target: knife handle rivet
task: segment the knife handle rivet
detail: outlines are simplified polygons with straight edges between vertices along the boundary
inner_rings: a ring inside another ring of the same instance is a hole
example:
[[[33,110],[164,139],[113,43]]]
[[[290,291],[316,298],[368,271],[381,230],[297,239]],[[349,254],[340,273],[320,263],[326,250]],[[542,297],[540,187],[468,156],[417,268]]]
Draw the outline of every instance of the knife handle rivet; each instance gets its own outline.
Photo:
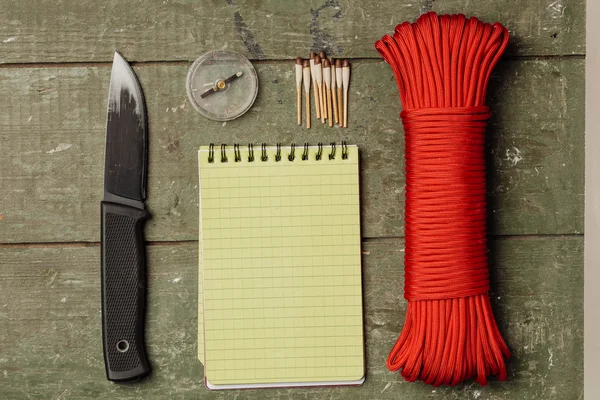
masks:
[[[124,340],[120,340],[116,345],[116,348],[119,352],[124,353],[128,351],[129,349],[129,345],[128,341]]]

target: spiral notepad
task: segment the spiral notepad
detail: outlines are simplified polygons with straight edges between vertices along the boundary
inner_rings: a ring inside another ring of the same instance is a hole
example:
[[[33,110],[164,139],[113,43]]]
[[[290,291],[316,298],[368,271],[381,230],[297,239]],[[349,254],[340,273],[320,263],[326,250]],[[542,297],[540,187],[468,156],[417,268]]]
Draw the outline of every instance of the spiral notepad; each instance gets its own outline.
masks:
[[[199,149],[200,203],[199,359],[204,362],[205,383],[211,389],[332,385],[356,385],[364,382],[364,355],[361,276],[358,151],[357,146],[332,145],[280,146],[210,145]]]

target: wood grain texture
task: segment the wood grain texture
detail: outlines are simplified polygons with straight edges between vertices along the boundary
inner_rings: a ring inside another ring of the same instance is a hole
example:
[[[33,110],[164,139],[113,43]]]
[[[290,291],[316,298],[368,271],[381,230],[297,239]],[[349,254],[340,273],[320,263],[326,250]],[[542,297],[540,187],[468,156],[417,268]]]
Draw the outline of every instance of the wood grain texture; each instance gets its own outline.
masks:
[[[356,0],[156,0],[148,1],[122,0],[65,2],[0,0],[0,121],[0,399],[163,399],[370,399],[579,400],[583,398],[583,236],[584,113],[585,0],[508,0],[500,2],[461,0],[366,1]],[[362,387],[219,392],[209,392],[202,384],[202,367],[196,359],[198,206],[196,148],[209,142],[326,143],[344,140],[361,146],[361,180],[367,381]],[[407,382],[385,368],[385,359],[402,326],[406,304],[402,297],[404,203],[403,141],[398,94],[389,67],[379,60],[372,44],[397,25],[431,9],[439,13],[463,13],[507,25],[512,35],[507,55],[491,79],[488,102],[495,114],[488,130],[489,231],[491,235],[528,235],[489,240],[494,311],[514,357],[509,363],[509,381],[482,388],[470,382],[455,388],[438,388]],[[99,245],[82,243],[67,245],[59,242],[97,242],[99,238],[99,203],[102,197],[106,99],[113,51],[117,49],[134,62],[148,102],[150,134],[149,208],[154,217],[148,224],[145,239],[162,242],[148,245],[149,288],[147,338],[154,372],[149,380],[130,385],[114,385],[105,380],[101,346]],[[223,125],[203,119],[187,102],[184,85],[190,61],[215,47],[240,51],[256,62],[261,88],[256,104],[245,117]],[[350,93],[349,129],[330,129],[315,123],[310,131],[299,129],[295,124],[293,57],[322,49],[335,56],[355,58]],[[12,243],[58,242],[50,246]]]
[[[198,235],[197,148],[208,143],[288,143],[347,141],[361,148],[361,199],[364,237],[394,237],[403,235],[404,180],[403,163],[403,129],[398,115],[401,109],[391,70],[382,62],[354,62],[350,94],[349,129],[323,127],[320,123],[307,131],[295,125],[293,63],[257,63],[261,86],[257,102],[244,117],[222,124],[205,119],[188,104],[184,85],[188,65],[145,65],[136,68],[147,99],[150,130],[148,206],[153,216],[145,232],[148,240],[196,240]],[[99,205],[103,191],[104,149],[107,93],[110,67],[0,68],[0,92],[12,94],[0,97],[0,187],[0,243],[99,241]],[[508,61],[501,63],[491,82],[489,102],[495,116],[488,130],[490,213],[490,233],[495,234],[540,234],[577,233],[583,231],[584,60]]]
[[[0,63],[98,61],[110,61],[115,48],[124,51],[132,61],[193,60],[203,52],[217,48],[227,48],[240,51],[253,59],[292,59],[311,50],[326,50],[335,56],[379,58],[372,44],[383,35],[391,32],[398,23],[415,20],[420,13],[433,10],[439,13],[466,13],[490,22],[499,21],[510,29],[514,46],[509,50],[512,55],[550,55],[583,54],[585,50],[584,0],[510,0],[501,2],[452,0],[415,0],[410,2],[346,0],[201,0],[106,1],[82,0],[56,6],[55,2],[48,0],[33,2],[2,0],[0,4]]]
[[[147,341],[154,372],[149,380],[130,385],[114,385],[105,380],[101,348],[99,246],[0,247],[0,397],[6,399],[72,399],[90,397],[101,399],[139,399],[143,398],[210,399],[359,399],[506,399],[575,400],[583,397],[583,237],[554,237],[547,238],[498,239],[490,241],[495,313],[514,356],[509,363],[509,379],[506,383],[493,382],[484,389],[470,382],[455,388],[436,388],[418,383],[407,383],[385,368],[385,359],[402,326],[406,303],[402,297],[402,278],[403,242],[399,239],[382,239],[364,242],[363,249],[367,381],[361,388],[283,389],[278,390],[210,392],[202,384],[202,368],[196,358],[197,292],[197,243],[152,245],[148,247],[149,298],[147,320]]]

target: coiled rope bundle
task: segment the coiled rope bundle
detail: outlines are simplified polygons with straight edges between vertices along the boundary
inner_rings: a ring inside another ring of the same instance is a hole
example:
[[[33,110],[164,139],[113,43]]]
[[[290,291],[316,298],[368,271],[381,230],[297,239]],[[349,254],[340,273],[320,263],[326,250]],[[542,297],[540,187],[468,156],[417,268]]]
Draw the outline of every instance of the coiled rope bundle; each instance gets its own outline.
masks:
[[[507,46],[509,37],[507,29],[498,23],[489,24],[461,15],[439,15],[431,12],[420,16],[414,24],[406,22],[397,26],[393,36],[386,35],[376,43],[376,48],[393,70],[403,106],[401,116],[405,130],[406,188],[405,223],[406,244],[405,253],[405,295],[408,305],[404,327],[387,360],[387,367],[393,371],[401,370],[402,376],[409,381],[421,380],[432,385],[455,385],[464,380],[474,378],[482,385],[487,384],[487,376],[496,375],[501,381],[506,379],[505,359],[510,353],[500,333],[493,315],[488,292],[490,288],[486,244],[486,195],[484,141],[486,122],[491,115],[484,103],[490,74]]]

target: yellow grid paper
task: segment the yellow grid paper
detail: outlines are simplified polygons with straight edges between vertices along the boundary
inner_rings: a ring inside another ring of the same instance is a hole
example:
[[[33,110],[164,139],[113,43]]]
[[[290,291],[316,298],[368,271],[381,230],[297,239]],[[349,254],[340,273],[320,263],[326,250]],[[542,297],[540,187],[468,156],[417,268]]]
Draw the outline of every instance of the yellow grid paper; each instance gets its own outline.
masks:
[[[342,148],[338,145],[333,158],[329,158],[332,146],[322,146],[322,159],[317,160],[318,147],[308,147],[308,160],[301,160],[305,150],[302,146],[295,148],[295,160],[289,161],[290,146],[281,146],[281,160],[276,162],[277,147],[266,147],[267,161],[262,161],[261,147],[254,147],[254,162],[248,162],[249,152],[247,146],[240,147],[241,161],[236,162],[233,146],[225,149],[227,162],[221,162],[221,148],[215,145],[213,162],[209,162],[209,147],[199,149],[200,205],[199,359],[205,363],[205,377],[209,385],[321,384],[358,381],[364,377],[364,358],[361,275],[358,147],[347,146],[348,159],[342,159]]]

